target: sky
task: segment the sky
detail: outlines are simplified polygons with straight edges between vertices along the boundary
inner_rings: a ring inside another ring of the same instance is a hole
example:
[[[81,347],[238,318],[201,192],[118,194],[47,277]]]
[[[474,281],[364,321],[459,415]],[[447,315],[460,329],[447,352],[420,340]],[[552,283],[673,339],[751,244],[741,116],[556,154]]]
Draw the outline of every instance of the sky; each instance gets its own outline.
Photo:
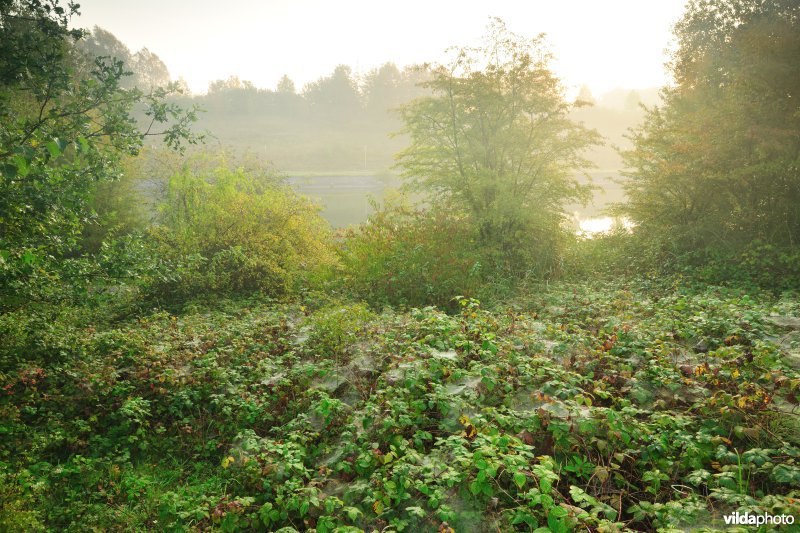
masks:
[[[682,14],[686,0],[495,0],[491,1],[407,0],[400,2],[346,0],[79,0],[82,14],[72,24],[84,28],[101,27],[113,33],[134,52],[145,46],[166,63],[173,78],[184,77],[193,93],[205,93],[210,81],[236,75],[260,88],[274,89],[281,76],[287,74],[298,87],[331,73],[337,64],[348,64],[359,74],[390,61],[400,66],[445,60],[445,48],[478,44],[491,17],[501,17],[512,32],[532,37],[545,32],[547,45],[554,54],[553,70],[560,76],[568,92],[574,92],[585,83],[596,97],[615,88],[638,89],[669,84],[669,75],[665,66],[672,43],[672,27]]]

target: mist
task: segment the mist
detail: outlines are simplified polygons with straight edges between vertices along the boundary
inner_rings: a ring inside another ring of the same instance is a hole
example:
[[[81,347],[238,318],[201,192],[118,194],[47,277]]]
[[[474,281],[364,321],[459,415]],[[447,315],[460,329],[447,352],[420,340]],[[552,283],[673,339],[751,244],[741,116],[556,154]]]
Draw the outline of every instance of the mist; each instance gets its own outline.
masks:
[[[136,531],[417,532],[724,531],[731,525],[790,530],[800,516],[800,112],[800,4],[795,0],[479,2],[207,2],[1,0],[0,16],[0,531]]]

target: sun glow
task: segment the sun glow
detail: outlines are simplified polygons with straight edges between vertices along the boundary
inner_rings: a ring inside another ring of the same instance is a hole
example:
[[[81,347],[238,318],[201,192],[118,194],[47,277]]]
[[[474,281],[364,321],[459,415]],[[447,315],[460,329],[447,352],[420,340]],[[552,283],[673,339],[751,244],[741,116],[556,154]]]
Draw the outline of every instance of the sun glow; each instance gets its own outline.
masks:
[[[543,33],[554,56],[553,67],[570,95],[585,83],[596,97],[617,87],[632,89],[665,85],[668,79],[664,66],[672,28],[682,12],[686,0],[661,0],[652,3],[635,0],[567,0],[560,2],[498,0],[494,2],[409,0],[401,4],[358,1],[326,2],[319,0],[274,1],[233,0],[220,9],[219,3],[207,0],[164,2],[160,0],[82,0],[82,15],[74,24],[90,28],[97,25],[111,32],[135,51],[145,46],[160,56],[174,78],[183,77],[195,93],[205,93],[209,82],[235,75],[261,88],[273,89],[285,73],[300,87],[332,72],[337,64],[347,64],[362,74],[389,61],[401,66],[442,60],[445,48],[476,42],[492,15],[504,19],[511,31],[530,37]]]

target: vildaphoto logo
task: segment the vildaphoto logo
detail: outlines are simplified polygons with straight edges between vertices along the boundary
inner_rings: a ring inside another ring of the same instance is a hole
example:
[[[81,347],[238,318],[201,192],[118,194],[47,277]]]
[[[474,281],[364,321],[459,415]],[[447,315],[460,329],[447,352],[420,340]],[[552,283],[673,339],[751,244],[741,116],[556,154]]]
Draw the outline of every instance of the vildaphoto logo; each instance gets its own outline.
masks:
[[[753,525],[757,526],[764,525],[791,525],[795,523],[795,517],[791,515],[752,514],[748,512],[742,513],[736,512],[723,517],[726,525]]]

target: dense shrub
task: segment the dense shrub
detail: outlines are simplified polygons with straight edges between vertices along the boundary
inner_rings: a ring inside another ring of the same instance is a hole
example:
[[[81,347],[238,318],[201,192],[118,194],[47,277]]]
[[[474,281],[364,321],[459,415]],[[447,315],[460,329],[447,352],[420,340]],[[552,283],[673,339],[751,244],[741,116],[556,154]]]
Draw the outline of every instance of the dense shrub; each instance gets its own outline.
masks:
[[[565,258],[564,270],[567,278],[580,279],[589,276],[627,276],[646,275],[651,278],[664,276],[669,277],[679,274],[688,283],[724,285],[751,290],[783,291],[800,289],[800,252],[797,248],[776,246],[759,241],[755,241],[741,249],[710,247],[690,252],[682,252],[667,244],[621,228],[617,231],[585,239],[578,239],[569,248]]]
[[[411,207],[402,201],[391,201],[376,211],[364,225],[346,231],[340,247],[341,262],[344,268],[341,277],[343,286],[354,296],[364,299],[375,305],[387,304],[409,306],[437,305],[455,310],[454,296],[478,297],[485,302],[507,297],[526,280],[551,278],[561,273],[566,241],[564,230],[557,227],[541,231],[519,232],[515,249],[511,250],[502,242],[482,243],[477,229],[469,215],[457,214],[441,209],[424,209]]]
[[[760,241],[756,241],[739,251],[726,253],[714,250],[684,256],[683,271],[693,275],[701,281],[708,283],[733,285],[751,288],[759,288],[778,291],[800,289],[800,249],[796,248],[774,246]]]
[[[230,170],[224,167],[210,173],[198,174],[185,170],[176,174],[170,181],[167,199],[160,212],[160,224],[152,229],[151,235],[159,244],[161,253],[175,264],[177,277],[151,286],[151,292],[161,297],[180,300],[193,295],[208,293],[245,293],[260,292],[277,297],[293,292],[304,279],[317,268],[332,265],[336,260],[328,238],[328,226],[318,214],[318,207],[285,187],[242,170]]]
[[[481,271],[483,266],[474,246],[474,238],[470,229],[460,218],[440,211],[431,212],[418,210],[402,205],[391,205],[374,213],[366,224],[347,231],[340,249],[341,262],[344,268],[342,279],[343,285],[354,294],[374,304],[396,304],[414,306],[434,305],[447,306],[456,295],[474,296],[479,289],[483,278]]]

